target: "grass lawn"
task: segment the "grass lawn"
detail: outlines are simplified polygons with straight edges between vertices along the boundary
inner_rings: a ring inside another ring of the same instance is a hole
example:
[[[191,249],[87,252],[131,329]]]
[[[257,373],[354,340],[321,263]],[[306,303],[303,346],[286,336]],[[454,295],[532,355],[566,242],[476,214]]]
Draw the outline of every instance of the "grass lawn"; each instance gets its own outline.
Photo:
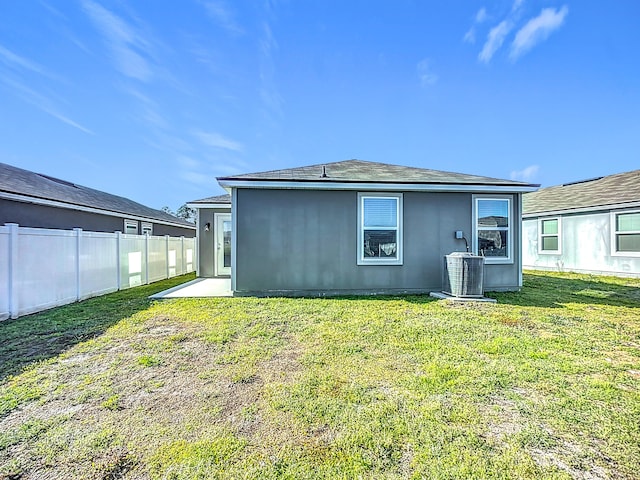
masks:
[[[0,324],[0,479],[128,478],[135,479],[250,478],[361,478],[365,479],[526,478],[632,479],[640,476],[640,280],[529,272],[520,293],[493,294],[498,304],[453,304],[421,296],[297,299],[222,298],[151,301],[146,296],[191,278],[183,277],[93,299]]]

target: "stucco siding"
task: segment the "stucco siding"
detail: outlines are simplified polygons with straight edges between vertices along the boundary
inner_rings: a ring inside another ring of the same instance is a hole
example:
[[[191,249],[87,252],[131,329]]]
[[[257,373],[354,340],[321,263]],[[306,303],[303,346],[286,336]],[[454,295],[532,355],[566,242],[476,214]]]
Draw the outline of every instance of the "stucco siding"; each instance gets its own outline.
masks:
[[[426,292],[442,289],[443,256],[453,251],[465,251],[464,241],[454,239],[455,230],[463,230],[471,245],[472,225],[472,195],[464,193],[405,192],[403,196],[403,265],[357,265],[358,206],[357,191],[237,189],[235,202],[236,228],[235,232],[236,260],[233,271],[236,293],[272,292],[277,293],[312,293],[403,292]],[[517,289],[519,280],[518,258],[512,265],[487,265],[486,287],[496,286],[500,289]]]
[[[199,277],[211,278],[216,276],[216,232],[215,213],[230,213],[230,209],[206,208],[197,208],[198,216],[197,220],[198,238],[198,260],[199,264],[198,273]],[[207,223],[210,225],[208,232],[205,227]]]
[[[640,276],[640,256],[625,256],[612,254],[612,239],[611,232],[612,224],[611,213],[607,211],[589,214],[573,215],[561,215],[561,250],[559,254],[539,253],[539,218],[528,218],[523,221],[523,268],[562,271],[570,271],[600,274],[608,274],[630,276]],[[541,218],[559,218],[555,216]]]

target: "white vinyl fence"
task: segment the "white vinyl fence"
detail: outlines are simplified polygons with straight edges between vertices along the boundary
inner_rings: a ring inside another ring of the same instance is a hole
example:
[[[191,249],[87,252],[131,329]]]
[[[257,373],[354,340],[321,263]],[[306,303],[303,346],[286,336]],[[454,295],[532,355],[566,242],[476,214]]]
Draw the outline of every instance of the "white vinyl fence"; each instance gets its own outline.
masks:
[[[87,298],[160,280],[194,271],[195,259],[195,238],[89,232],[80,229],[62,230],[20,227],[16,224],[0,225],[0,320],[17,317]]]

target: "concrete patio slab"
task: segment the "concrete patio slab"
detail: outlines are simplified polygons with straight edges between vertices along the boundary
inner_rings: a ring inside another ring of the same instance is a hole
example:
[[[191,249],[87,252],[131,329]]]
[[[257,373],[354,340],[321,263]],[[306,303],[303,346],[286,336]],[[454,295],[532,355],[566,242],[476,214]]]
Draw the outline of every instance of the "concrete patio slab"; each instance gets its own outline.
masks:
[[[233,296],[231,289],[231,283],[230,278],[198,278],[196,279],[150,296],[149,298],[157,299],[174,298],[219,297],[229,297]]]
[[[498,301],[495,299],[484,297],[458,297],[454,296],[441,292],[431,292],[430,296],[438,299],[442,299],[449,300],[455,302],[478,302],[495,303]]]

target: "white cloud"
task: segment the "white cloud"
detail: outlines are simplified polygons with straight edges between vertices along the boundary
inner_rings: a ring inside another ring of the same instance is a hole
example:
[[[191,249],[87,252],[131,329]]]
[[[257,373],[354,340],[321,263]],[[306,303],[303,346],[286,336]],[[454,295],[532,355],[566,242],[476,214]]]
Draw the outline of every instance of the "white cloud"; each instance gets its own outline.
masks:
[[[474,18],[474,24],[465,34],[462,41],[472,44],[474,44],[476,40],[476,29],[475,24],[479,24],[485,22],[489,18],[485,7],[482,7],[476,14]]]
[[[27,70],[47,77],[54,80],[63,81],[60,77],[50,72],[37,63],[19,55],[0,45],[0,61],[9,67],[16,71],[23,70]]]
[[[50,99],[31,89],[25,85],[4,75],[0,77],[0,81],[15,90],[23,100],[44,112],[61,121],[88,134],[95,134],[91,130],[74,121],[60,111]]]
[[[568,8],[565,4],[561,9],[548,8],[542,9],[541,14],[530,20],[517,32],[514,40],[511,46],[510,57],[513,61],[530,50],[537,44],[545,40],[554,31],[562,26],[568,13]]]
[[[230,32],[236,34],[240,34],[244,33],[243,29],[239,26],[234,17],[233,11],[221,0],[210,0],[202,3],[211,19],[220,26]]]
[[[477,13],[475,17],[476,24],[477,23],[482,23],[489,18],[488,17],[488,16],[485,8],[483,6]]]
[[[180,178],[192,184],[211,188],[215,183],[216,176],[227,175],[234,175],[246,170],[244,162],[230,159],[223,160],[217,159],[204,162],[181,156],[177,158],[178,166],[177,170]]]
[[[474,44],[476,39],[475,36],[475,28],[471,27],[465,34],[462,41],[472,44]]]
[[[417,70],[420,81],[421,87],[426,87],[434,85],[438,81],[438,76],[432,72],[429,59],[422,59],[417,65]]]
[[[243,165],[247,165],[243,162],[237,162],[235,163],[229,162],[225,163],[220,163],[212,166],[211,169],[216,172],[216,176],[223,175],[233,175],[248,171],[247,167],[243,167]]]
[[[491,29],[482,50],[478,56],[479,60],[485,63],[489,62],[495,53],[502,45],[506,37],[513,28],[513,24],[508,20],[504,20],[498,24],[498,25]]]
[[[531,181],[536,177],[539,170],[539,165],[531,165],[519,171],[511,171],[510,177],[512,180]]]
[[[516,12],[515,11],[520,9],[520,7],[524,4],[524,0],[514,0],[514,2],[512,6],[512,12]]]
[[[20,56],[7,49],[0,45],[0,58],[5,64],[13,66],[17,66],[40,74],[44,74],[45,72],[43,68],[35,63]]]
[[[193,184],[204,186],[210,186],[215,184],[215,176],[213,175],[204,174],[199,172],[188,171],[184,171],[179,174],[182,179]]]
[[[283,105],[284,101],[277,86],[276,77],[276,70],[274,58],[274,54],[278,49],[278,44],[268,21],[264,21],[262,25],[262,34],[259,40],[260,64],[260,84],[259,91],[263,104],[263,113],[270,123],[275,126],[278,124],[278,120],[283,116]],[[268,9],[265,16],[270,17],[273,13]]]
[[[216,132],[211,132],[193,131],[192,134],[204,144],[208,146],[237,152],[241,152],[244,150],[244,146],[240,143],[227,138]]]
[[[130,86],[126,85],[121,87],[123,91],[138,101],[139,112],[135,118],[143,123],[157,128],[166,130],[170,128],[170,122],[161,113],[158,103],[140,91]]]
[[[152,76],[152,69],[147,59],[145,51],[149,46],[149,42],[129,24],[122,19],[100,5],[90,0],[83,0],[83,8],[103,35],[107,44],[111,50],[117,69],[124,75],[143,81],[149,81]]]
[[[155,131],[151,130],[152,136],[144,138],[145,143],[150,146],[161,151],[177,152],[194,151],[193,142],[189,142],[168,132],[157,128]]]
[[[95,133],[87,128],[74,121],[58,111],[51,107],[41,105],[40,107],[44,112],[65,123],[84,132],[85,133],[93,135]]]
[[[178,162],[182,167],[191,169],[195,169],[200,167],[200,162],[197,160],[190,157],[184,155],[180,155],[177,159]]]

